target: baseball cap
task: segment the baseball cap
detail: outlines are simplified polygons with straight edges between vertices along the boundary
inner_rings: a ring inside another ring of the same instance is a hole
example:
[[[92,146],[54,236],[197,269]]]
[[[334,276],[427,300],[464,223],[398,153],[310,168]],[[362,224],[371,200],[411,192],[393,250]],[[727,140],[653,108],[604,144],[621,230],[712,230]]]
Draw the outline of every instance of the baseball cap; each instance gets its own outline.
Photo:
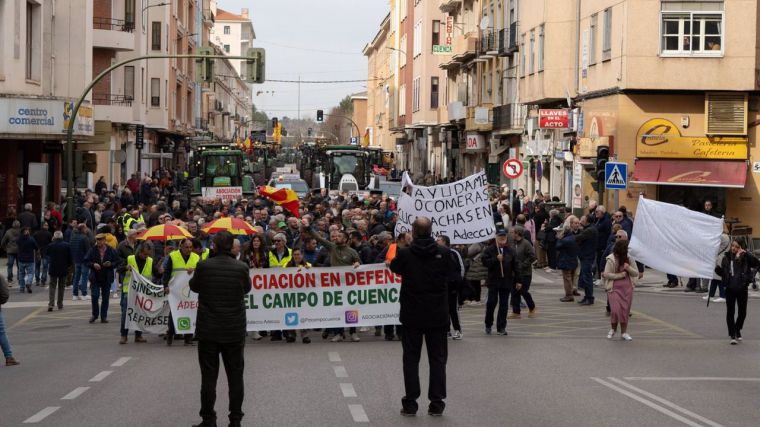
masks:
[[[277,226],[280,228],[284,228],[288,225],[284,222],[282,221],[277,224]]]
[[[496,230],[496,235],[499,236],[506,236],[507,234],[507,230],[503,228]]]

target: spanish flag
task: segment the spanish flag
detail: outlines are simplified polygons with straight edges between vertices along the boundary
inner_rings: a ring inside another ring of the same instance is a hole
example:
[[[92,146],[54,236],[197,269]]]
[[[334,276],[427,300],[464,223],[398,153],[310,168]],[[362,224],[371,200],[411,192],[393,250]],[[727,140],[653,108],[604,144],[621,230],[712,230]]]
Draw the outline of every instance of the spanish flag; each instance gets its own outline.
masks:
[[[279,189],[268,186],[260,186],[258,190],[259,195],[266,197],[275,203],[282,206],[290,212],[296,217],[300,217],[299,211],[300,203],[297,194],[292,189],[284,188]]]

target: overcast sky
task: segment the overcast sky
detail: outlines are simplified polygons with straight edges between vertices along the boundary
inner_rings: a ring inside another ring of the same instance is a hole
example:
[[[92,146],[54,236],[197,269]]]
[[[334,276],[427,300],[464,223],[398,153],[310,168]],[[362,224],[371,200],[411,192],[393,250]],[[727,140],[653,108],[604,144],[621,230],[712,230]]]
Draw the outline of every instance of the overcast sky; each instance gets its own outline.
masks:
[[[255,46],[266,48],[266,80],[298,80],[299,74],[302,80],[363,80],[358,83],[326,84],[301,84],[301,118],[315,117],[317,108],[327,110],[347,94],[366,91],[367,59],[361,52],[363,48],[376,34],[382,21],[389,11],[389,0],[217,0],[218,7],[233,13],[240,13],[241,8],[248,8],[256,35]],[[254,104],[272,116],[298,117],[298,84],[268,82],[263,85],[254,85]],[[257,96],[258,91],[265,92]]]

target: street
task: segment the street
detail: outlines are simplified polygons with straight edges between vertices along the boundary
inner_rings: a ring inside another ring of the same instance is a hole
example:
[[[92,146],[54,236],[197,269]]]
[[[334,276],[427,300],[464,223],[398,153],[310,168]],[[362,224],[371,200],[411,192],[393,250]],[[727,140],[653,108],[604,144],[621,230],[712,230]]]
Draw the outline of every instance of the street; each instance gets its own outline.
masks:
[[[461,310],[464,340],[449,342],[448,395],[445,416],[439,419],[426,416],[427,362],[421,363],[422,407],[415,419],[402,418],[398,413],[403,392],[400,344],[364,332],[360,343],[330,343],[317,337],[311,345],[248,341],[246,351],[246,392],[244,425],[427,425],[504,425],[515,419],[526,425],[640,426],[645,425],[756,425],[754,399],[760,387],[760,365],[756,360],[760,344],[756,337],[758,298],[751,298],[744,343],[730,347],[725,329],[725,304],[713,303],[707,309],[700,296],[643,287],[635,296],[630,331],[634,341],[608,340],[604,336],[609,327],[602,298],[591,308],[558,302],[562,292],[558,275],[536,271],[533,290],[538,316],[508,321],[509,337],[483,335],[483,306],[466,306]],[[21,366],[0,368],[3,392],[0,407],[4,426],[32,423],[61,426],[188,425],[198,422],[200,377],[195,350],[179,343],[168,349],[158,337],[149,335],[147,344],[118,345],[118,305],[112,299],[110,324],[88,324],[89,302],[71,302],[69,289],[63,311],[46,312],[43,291],[21,296],[12,289],[11,301],[3,308],[10,339]],[[226,379],[219,379],[217,409],[221,422],[226,421]]]

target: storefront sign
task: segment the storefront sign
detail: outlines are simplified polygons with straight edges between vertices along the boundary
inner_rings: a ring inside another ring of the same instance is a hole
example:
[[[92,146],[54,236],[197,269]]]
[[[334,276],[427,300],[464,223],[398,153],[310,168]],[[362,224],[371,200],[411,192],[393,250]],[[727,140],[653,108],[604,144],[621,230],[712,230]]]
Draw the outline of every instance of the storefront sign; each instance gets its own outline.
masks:
[[[610,146],[610,137],[597,137],[595,138],[578,138],[578,155],[582,158],[592,158],[596,157],[597,153],[597,147],[602,146]]]
[[[73,105],[72,103],[60,100],[29,99],[17,98],[2,98],[0,102],[0,134],[49,135],[56,135],[61,136],[65,134]],[[82,105],[79,110],[74,128],[74,136],[92,136],[94,132],[94,124],[92,107]]]
[[[467,134],[466,145],[466,150],[471,151],[481,150],[485,150],[486,146],[485,142],[485,138],[483,135],[476,133]]]
[[[242,187],[202,187],[202,195],[203,199],[207,199],[212,200],[216,199],[229,200],[237,200],[243,197],[243,191]]]
[[[748,140],[744,137],[710,137],[682,136],[676,125],[667,119],[650,119],[640,127],[636,137],[637,157],[642,158],[670,158],[693,159],[725,159],[746,160],[748,155]]]
[[[453,16],[448,15],[446,19],[445,24],[443,31],[438,32],[443,34],[441,34],[441,44],[433,45],[432,52],[435,55],[453,55],[453,40],[454,24],[454,20]]]
[[[569,128],[569,111],[566,109],[539,109],[539,128],[546,129],[564,129]]]

